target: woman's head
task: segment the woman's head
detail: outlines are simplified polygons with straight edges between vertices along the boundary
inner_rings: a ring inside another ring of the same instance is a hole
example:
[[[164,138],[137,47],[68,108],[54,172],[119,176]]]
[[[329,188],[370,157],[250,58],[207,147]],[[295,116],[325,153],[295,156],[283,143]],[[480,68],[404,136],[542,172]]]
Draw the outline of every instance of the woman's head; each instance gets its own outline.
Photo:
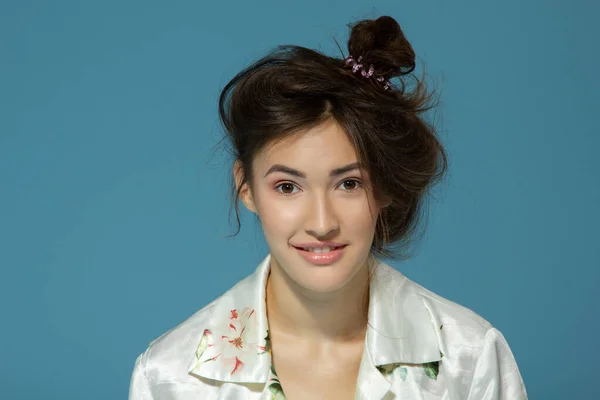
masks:
[[[359,165],[355,149],[344,130],[334,119],[330,118],[321,124],[270,144],[256,154],[251,165],[253,173],[252,184],[243,189],[241,196],[247,208],[258,215],[272,256],[272,263],[282,268],[293,281],[316,292],[331,292],[344,286],[365,263],[373,242],[379,208],[369,188],[369,173]],[[297,267],[310,264],[303,258],[310,253],[304,250],[315,242],[335,242],[330,245],[344,245],[342,259],[328,265],[332,268],[323,265],[313,268]],[[242,166],[239,161],[235,167],[234,174],[241,182]]]
[[[421,116],[430,106],[431,96],[422,81],[411,75],[415,67],[415,54],[396,21],[390,17],[353,23],[348,45],[349,53],[366,67],[375,66],[372,78],[363,77],[342,59],[327,56],[319,52],[297,46],[281,46],[239,73],[224,87],[220,100],[220,115],[230,141],[235,159],[233,189],[236,217],[240,196],[248,208],[260,218],[272,255],[289,260],[295,243],[326,240],[355,243],[354,261],[363,260],[370,254],[394,258],[400,257],[391,249],[402,247],[415,232],[426,191],[446,171],[446,155],[432,128]],[[302,172],[305,178],[281,171],[266,174],[276,164]],[[361,168],[330,177],[330,171],[355,163]],[[400,77],[399,83],[387,90],[382,86],[389,78]],[[408,86],[409,77],[416,84]]]

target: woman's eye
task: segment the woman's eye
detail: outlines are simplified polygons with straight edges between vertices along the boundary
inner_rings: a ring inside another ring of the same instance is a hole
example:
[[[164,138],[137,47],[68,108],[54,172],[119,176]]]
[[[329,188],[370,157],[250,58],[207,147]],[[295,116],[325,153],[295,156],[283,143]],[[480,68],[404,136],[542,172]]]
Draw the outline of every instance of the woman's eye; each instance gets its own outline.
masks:
[[[274,188],[280,193],[284,195],[292,195],[298,193],[297,187],[295,184],[288,182],[284,182],[278,185]],[[344,191],[349,192],[353,192],[359,189],[361,185],[361,182],[355,179],[346,179],[339,185],[342,186]]]
[[[277,190],[281,193],[285,195],[287,195],[294,194],[293,189],[294,191],[295,185],[293,184],[288,182],[284,182],[277,186],[276,189]],[[282,188],[281,189],[281,190],[278,189]]]
[[[345,190],[349,191],[353,191],[357,189],[360,185],[360,182],[357,180],[353,179],[349,179],[344,181],[343,181],[341,185],[344,186],[345,186]]]

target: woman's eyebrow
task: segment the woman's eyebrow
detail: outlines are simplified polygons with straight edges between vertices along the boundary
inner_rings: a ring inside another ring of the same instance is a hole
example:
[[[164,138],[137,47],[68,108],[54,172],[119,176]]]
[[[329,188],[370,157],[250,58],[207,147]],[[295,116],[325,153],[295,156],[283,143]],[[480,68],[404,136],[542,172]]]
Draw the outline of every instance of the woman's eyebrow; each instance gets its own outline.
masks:
[[[269,169],[265,175],[265,177],[271,173],[276,172],[281,172],[285,173],[304,179],[306,178],[306,174],[302,172],[287,166],[279,164],[275,164]],[[335,177],[356,169],[359,169],[360,167],[358,163],[352,163],[345,166],[331,170],[329,176],[331,177]]]

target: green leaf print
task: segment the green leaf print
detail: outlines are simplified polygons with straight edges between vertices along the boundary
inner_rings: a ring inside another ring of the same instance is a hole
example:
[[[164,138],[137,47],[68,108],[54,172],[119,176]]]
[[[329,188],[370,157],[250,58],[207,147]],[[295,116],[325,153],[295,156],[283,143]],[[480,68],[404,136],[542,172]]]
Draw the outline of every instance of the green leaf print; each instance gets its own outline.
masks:
[[[439,361],[435,361],[437,362],[432,362],[423,364],[423,367],[427,376],[433,380],[437,380],[437,378],[439,371]]]
[[[278,382],[272,382],[269,386],[268,388],[272,395],[272,399],[275,400],[285,399],[285,397],[281,384]]]
[[[386,377],[392,373],[394,366],[394,364],[387,364],[385,365],[380,365],[376,366],[376,367],[381,374]]]
[[[283,389],[276,372],[273,364],[271,362],[270,369],[271,373],[271,377],[268,383],[268,388],[272,395],[270,400],[286,400],[285,393],[284,395]],[[266,340],[269,344],[269,339],[268,334]]]
[[[393,364],[379,365],[376,367],[382,375],[387,378],[388,377],[393,374],[395,370],[398,370],[400,376],[403,381],[405,381],[407,376],[408,370],[403,364],[399,363],[391,363]]]
[[[266,352],[271,352],[271,348],[270,341],[269,331],[267,329],[266,336],[264,339],[265,340],[265,344]]]
[[[401,379],[404,381],[406,380],[407,374],[408,371],[406,367],[400,367],[399,371]]]
[[[269,332],[267,329],[266,333],[266,337],[264,338],[265,344],[264,346],[258,346],[259,350],[260,348],[261,350],[258,354],[260,355],[269,353],[270,355],[271,351],[271,346],[270,341]]]

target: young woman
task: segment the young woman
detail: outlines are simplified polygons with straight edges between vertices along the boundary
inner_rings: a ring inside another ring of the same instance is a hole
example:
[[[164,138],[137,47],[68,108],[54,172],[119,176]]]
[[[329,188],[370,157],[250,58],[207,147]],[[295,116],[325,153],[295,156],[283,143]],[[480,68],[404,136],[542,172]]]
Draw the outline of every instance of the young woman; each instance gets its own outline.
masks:
[[[349,55],[343,60],[298,46],[281,46],[237,75],[225,86],[220,99],[220,114],[234,150],[233,183],[236,214],[239,200],[259,218],[270,251],[253,273],[181,324],[152,342],[136,361],[129,394],[130,400],[253,399],[527,399],[526,392],[515,360],[502,334],[479,315],[414,283],[379,259],[399,256],[401,248],[414,236],[425,193],[446,172],[446,155],[432,127],[422,118],[431,98],[422,81],[414,77],[415,55],[397,22],[391,16],[354,23],[348,45]]]

